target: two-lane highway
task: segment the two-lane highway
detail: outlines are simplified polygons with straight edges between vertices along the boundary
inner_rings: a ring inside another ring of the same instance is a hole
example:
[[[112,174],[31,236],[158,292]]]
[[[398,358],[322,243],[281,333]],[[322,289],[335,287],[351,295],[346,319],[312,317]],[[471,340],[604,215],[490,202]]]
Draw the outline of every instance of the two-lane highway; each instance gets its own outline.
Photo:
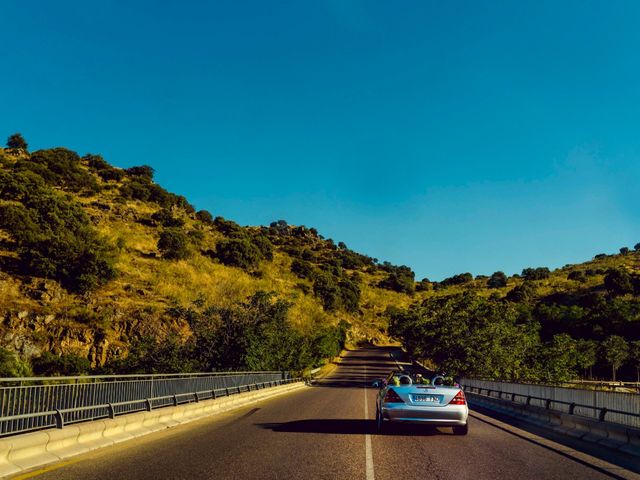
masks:
[[[314,386],[229,412],[86,454],[30,474],[29,478],[58,480],[127,479],[355,479],[375,480],[471,478],[566,479],[631,478],[635,475],[620,468],[607,471],[590,465],[589,457],[585,456],[575,459],[569,448],[543,445],[488,422],[480,415],[471,416],[469,436],[454,436],[449,429],[433,429],[403,424],[384,435],[375,434],[374,426],[376,389],[370,387],[373,380],[384,376],[396,365],[385,348],[367,348],[348,353],[333,374]]]

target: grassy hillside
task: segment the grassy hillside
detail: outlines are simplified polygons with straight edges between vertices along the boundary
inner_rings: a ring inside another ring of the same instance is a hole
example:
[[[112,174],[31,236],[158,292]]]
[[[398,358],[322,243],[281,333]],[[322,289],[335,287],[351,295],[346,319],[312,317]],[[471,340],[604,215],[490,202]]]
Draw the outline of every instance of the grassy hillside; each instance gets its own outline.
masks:
[[[440,282],[416,281],[410,268],[378,261],[324,237],[313,228],[289,225],[280,219],[267,227],[245,227],[206,211],[197,211],[184,197],[168,192],[153,181],[153,168],[143,165],[122,169],[111,166],[99,154],[82,156],[61,147],[28,153],[26,148],[0,149],[0,375],[65,372],[189,370],[215,368],[302,368],[318,365],[338,351],[345,342],[389,342],[389,334],[402,340],[414,354],[461,373],[471,372],[519,378],[541,378],[552,362],[565,364],[555,376],[566,376],[587,368],[608,366],[601,343],[614,334],[628,341],[640,340],[640,252],[624,250],[617,255],[599,255],[591,261],[551,271],[545,268],[529,269],[510,277],[498,272],[489,278],[460,274]],[[579,341],[596,342],[596,360],[556,359],[559,350],[577,352]],[[530,345],[515,357],[501,354],[509,343]],[[634,356],[629,354],[621,364],[631,369]]]
[[[148,340],[186,344],[194,336],[193,327],[181,312],[208,312],[242,308],[250,298],[261,292],[272,292],[271,302],[287,302],[286,323],[307,340],[326,328],[346,325],[347,341],[387,342],[385,309],[390,305],[409,305],[409,296],[376,286],[395,267],[381,266],[369,258],[319,235],[316,229],[276,222],[270,227],[243,227],[205,211],[196,211],[185,198],[169,193],[153,182],[153,169],[144,166],[118,170],[96,155],[79,156],[74,152],[60,148],[28,153],[22,150],[0,150],[0,317],[2,321],[1,346],[27,360],[45,357],[50,362],[36,370],[57,369],[48,352],[71,362],[70,368],[109,368],[128,356],[132,348],[148,348]],[[88,264],[81,272],[68,271],[71,264]],[[210,314],[209,323],[219,321],[220,313]],[[86,253],[103,252],[97,260]]]

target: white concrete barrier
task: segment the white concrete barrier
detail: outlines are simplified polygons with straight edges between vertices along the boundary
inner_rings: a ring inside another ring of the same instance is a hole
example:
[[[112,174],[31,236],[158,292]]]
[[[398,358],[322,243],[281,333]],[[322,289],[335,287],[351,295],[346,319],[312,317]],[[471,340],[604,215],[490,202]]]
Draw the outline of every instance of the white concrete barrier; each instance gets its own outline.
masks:
[[[61,429],[51,429],[12,436],[0,440],[0,477],[11,475],[76,455],[189,422],[208,416],[228,411],[254,402],[306,387],[302,381],[295,383],[196,402],[118,416],[112,419],[105,419],[65,426]]]
[[[466,394],[471,404],[475,404],[548,428],[560,433],[604,446],[640,457],[640,429],[610,422],[599,421],[594,419],[546,409],[538,406],[515,404],[517,410],[521,410],[522,414],[514,414],[514,410],[510,407],[515,405],[509,400],[494,398],[467,392]]]

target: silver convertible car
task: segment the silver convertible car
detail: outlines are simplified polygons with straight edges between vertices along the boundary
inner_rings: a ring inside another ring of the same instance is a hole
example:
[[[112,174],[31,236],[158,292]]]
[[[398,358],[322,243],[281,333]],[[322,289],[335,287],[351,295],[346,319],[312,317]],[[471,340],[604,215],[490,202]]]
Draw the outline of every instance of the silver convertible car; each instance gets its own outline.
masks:
[[[445,385],[446,381],[444,377],[438,376],[431,379],[426,378],[417,373],[394,371],[387,378],[375,381],[374,386],[380,388],[376,401],[376,425],[378,432],[383,432],[386,422],[412,422],[426,424],[439,427],[453,427],[453,433],[457,435],[466,435],[468,431],[468,408],[464,393],[458,385]]]

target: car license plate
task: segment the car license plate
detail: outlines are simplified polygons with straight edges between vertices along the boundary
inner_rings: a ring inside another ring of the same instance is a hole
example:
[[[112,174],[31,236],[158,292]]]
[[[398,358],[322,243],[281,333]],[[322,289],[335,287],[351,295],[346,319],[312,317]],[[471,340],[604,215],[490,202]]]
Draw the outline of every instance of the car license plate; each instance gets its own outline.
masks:
[[[417,395],[413,395],[413,400],[416,402],[435,403],[439,403],[440,401],[440,397],[436,395],[415,394]]]

